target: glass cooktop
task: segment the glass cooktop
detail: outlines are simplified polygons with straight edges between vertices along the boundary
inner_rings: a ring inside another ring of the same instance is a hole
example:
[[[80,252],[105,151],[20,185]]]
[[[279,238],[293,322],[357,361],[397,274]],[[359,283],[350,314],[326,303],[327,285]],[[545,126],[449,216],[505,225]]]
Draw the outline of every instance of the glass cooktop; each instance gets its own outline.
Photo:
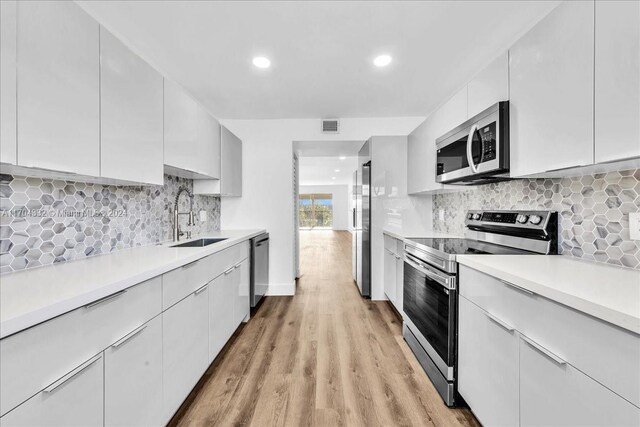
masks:
[[[406,239],[414,243],[419,247],[427,248],[439,251],[449,255],[466,254],[526,254],[531,252],[499,245],[482,242],[470,239],[458,238],[411,238]]]

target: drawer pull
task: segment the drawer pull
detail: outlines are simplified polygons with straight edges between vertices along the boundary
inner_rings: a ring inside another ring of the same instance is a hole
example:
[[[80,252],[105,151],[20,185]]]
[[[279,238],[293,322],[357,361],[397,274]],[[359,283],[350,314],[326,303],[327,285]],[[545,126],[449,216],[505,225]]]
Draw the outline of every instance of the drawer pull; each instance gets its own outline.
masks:
[[[225,276],[226,275],[230,274],[234,269],[235,271],[235,266],[232,266],[232,267],[228,269],[225,271],[224,272]]]
[[[567,362],[561,358],[529,338],[521,334],[521,338],[529,345],[559,365],[565,365]]]
[[[126,289],[121,291],[120,291],[113,294],[100,299],[84,306],[85,309],[89,309],[103,303],[121,296],[125,293],[126,293]]]
[[[44,389],[42,393],[51,393],[72,379],[80,374],[100,359],[102,358],[102,352],[74,370],[50,385],[50,386]]]
[[[504,280],[500,280],[502,283],[521,292],[525,293],[529,295],[535,295],[534,292],[514,284],[510,282]]]
[[[112,345],[111,347],[116,349],[120,347],[131,340],[133,338],[138,335],[145,329],[146,329],[147,325],[145,324],[127,335]]]
[[[203,292],[207,288],[208,284],[205,284],[205,285],[198,289],[194,292],[194,295],[197,295]]]
[[[513,332],[514,328],[487,312],[483,313],[492,321],[501,327],[509,332]]]
[[[240,267],[242,263],[242,262],[239,263],[234,266],[235,269],[241,268]]]
[[[198,263],[198,260],[191,262],[182,266],[183,269],[187,269],[194,266]]]

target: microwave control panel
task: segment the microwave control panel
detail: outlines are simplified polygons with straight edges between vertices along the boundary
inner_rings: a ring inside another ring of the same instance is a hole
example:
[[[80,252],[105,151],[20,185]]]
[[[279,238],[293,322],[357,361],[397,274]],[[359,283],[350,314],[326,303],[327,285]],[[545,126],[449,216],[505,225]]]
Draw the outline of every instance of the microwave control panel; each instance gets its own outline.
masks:
[[[496,121],[489,124],[478,129],[478,133],[480,137],[482,144],[482,161],[488,161],[496,159]]]

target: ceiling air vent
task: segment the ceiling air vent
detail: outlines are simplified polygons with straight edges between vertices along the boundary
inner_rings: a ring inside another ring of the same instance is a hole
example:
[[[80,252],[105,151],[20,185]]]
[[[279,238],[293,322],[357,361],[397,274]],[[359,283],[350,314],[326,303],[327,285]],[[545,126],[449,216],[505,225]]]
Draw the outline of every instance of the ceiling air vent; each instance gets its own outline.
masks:
[[[339,120],[337,119],[323,119],[322,122],[322,133],[331,133],[335,134],[339,133]]]

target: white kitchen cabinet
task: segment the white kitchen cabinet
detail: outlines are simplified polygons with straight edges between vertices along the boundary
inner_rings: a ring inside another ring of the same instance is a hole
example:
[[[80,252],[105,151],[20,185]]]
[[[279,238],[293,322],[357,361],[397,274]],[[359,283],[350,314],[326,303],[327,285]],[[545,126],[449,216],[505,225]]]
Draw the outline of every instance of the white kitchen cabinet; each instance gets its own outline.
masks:
[[[249,258],[247,258],[235,265],[234,278],[235,297],[234,300],[234,330],[244,321],[248,320],[250,312],[250,267]]]
[[[391,303],[395,306],[396,302],[396,254],[389,249],[385,244],[384,255],[384,290],[385,294]],[[392,239],[385,235],[385,239]]]
[[[169,173],[189,178],[205,179],[209,178],[220,179],[220,126],[217,120],[206,112],[203,107],[199,104],[178,85],[164,78],[164,158],[165,170]]]
[[[595,163],[607,162],[640,156],[640,3],[636,1],[605,1],[597,0],[595,6]]]
[[[518,335],[510,325],[481,309],[461,295],[459,299],[458,360],[458,391],[467,402],[480,422],[487,426],[514,426],[519,424],[518,376],[519,364]]]
[[[460,186],[444,185],[436,182],[436,139],[467,120],[467,88],[466,86],[430,115],[425,121],[408,136],[407,190],[409,195],[413,195],[465,190],[470,187]]]
[[[16,12],[17,6],[16,1],[0,1],[0,120],[0,163],[11,164],[16,164],[17,135],[16,130],[16,82]]]
[[[104,426],[147,426],[162,425],[163,421],[162,416],[162,315],[156,317],[127,334],[104,351]]]
[[[594,136],[593,132],[594,94],[594,1],[572,1],[562,3],[519,40],[509,51],[510,63],[510,127],[511,177],[517,177],[537,174],[552,170],[592,164],[594,160],[593,153]]]
[[[36,426],[43,427],[54,426],[67,427],[76,426],[80,427],[103,426],[103,356],[99,354],[79,366],[54,382],[22,404],[0,418],[0,427],[25,426]]]
[[[524,335],[520,340],[520,426],[635,426],[640,425],[640,409],[625,400],[569,364],[560,357]],[[492,393],[485,391],[491,398]],[[480,421],[487,424],[481,417]]]
[[[396,291],[395,306],[397,311],[398,311],[402,317],[404,312],[403,313],[404,277],[404,242],[401,240],[397,240],[396,265],[395,271],[396,273]]]
[[[208,366],[209,350],[208,286],[207,284],[167,310],[162,313],[163,329],[163,398],[164,404],[163,423],[168,422],[203,374]]]
[[[402,316],[403,310],[403,286],[404,276],[403,278],[404,264],[403,258],[404,252],[404,245],[403,241],[384,234],[384,290],[387,297],[396,309]]]
[[[235,135],[225,127],[220,126],[221,138],[220,156],[221,160],[220,180],[194,180],[194,194],[214,195],[240,197],[242,194],[242,141]]]
[[[237,326],[234,319],[235,285],[235,266],[233,266],[209,283],[209,363],[211,363],[215,358],[234,332]]]
[[[509,74],[508,53],[506,52],[495,59],[468,83],[468,118],[472,117],[498,102],[509,100]]]
[[[100,27],[100,115],[101,149],[100,154],[101,176],[106,178],[148,184],[163,185],[163,79],[161,75],[108,31]]]
[[[18,165],[92,176],[100,176],[100,138],[99,25],[74,2],[20,1],[17,6],[17,79],[19,83],[17,98]]]

